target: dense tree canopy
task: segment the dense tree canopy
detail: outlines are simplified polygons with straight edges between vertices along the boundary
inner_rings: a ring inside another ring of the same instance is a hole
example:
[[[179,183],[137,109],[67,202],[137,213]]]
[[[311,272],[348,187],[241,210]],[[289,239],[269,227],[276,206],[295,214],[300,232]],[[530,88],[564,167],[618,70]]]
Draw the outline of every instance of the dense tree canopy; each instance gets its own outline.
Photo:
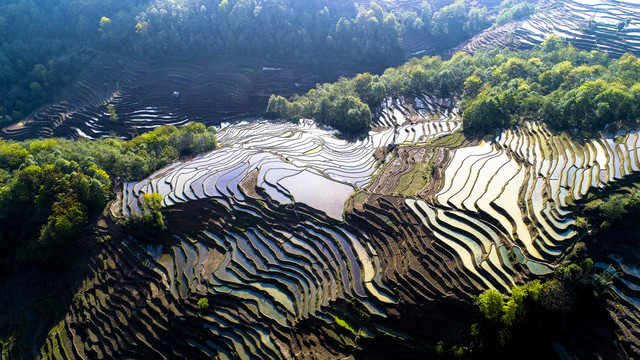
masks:
[[[326,84],[310,91],[306,96],[297,98],[292,103],[282,97],[273,95],[270,99],[266,113],[268,117],[294,120],[303,117],[316,119],[319,123],[333,127],[347,133],[358,132],[368,128],[371,124],[371,111],[369,107],[362,99],[366,99],[369,104],[377,104],[384,98],[385,92],[384,86],[380,81],[379,77],[367,73],[358,75],[352,82],[344,79],[334,84]]]
[[[458,0],[453,3],[442,8],[433,14],[431,21],[431,32],[433,35],[443,39],[449,46],[453,46],[476,33],[488,27],[490,23],[486,7],[478,8],[468,8],[464,0]]]
[[[380,76],[361,74],[351,79],[342,79],[336,83],[319,85],[304,95],[289,100],[273,96],[267,110],[267,116],[294,119],[301,116],[311,118],[344,131],[360,131],[366,129],[369,123],[364,121],[353,122],[354,118],[348,116],[343,106],[352,106],[354,111],[364,117],[363,107],[375,108],[386,96],[428,94],[451,99],[457,102],[461,110],[465,130],[469,135],[506,127],[526,119],[541,121],[558,130],[579,129],[586,136],[591,136],[610,124],[629,126],[635,125],[640,117],[640,59],[629,53],[616,60],[609,59],[606,53],[578,51],[559,38],[550,36],[543,44],[529,51],[514,52],[507,50],[494,50],[476,53],[472,56],[465,53],[455,54],[450,60],[444,61],[439,57],[415,58],[397,68],[389,68]],[[348,97],[355,100],[345,101]]]
[[[55,0],[43,2],[10,0],[0,3],[0,125],[18,121],[37,108],[54,100],[54,94],[60,92],[93,60],[107,54],[121,54],[147,59],[158,59],[191,56],[208,58],[244,55],[258,57],[266,60],[288,58],[313,66],[319,74],[332,74],[347,64],[353,68],[379,70],[399,63],[404,57],[403,39],[409,32],[431,39],[435,48],[455,44],[490,24],[486,9],[474,9],[461,0],[434,13],[426,1],[419,12],[400,9],[388,10],[373,2],[364,7],[340,0],[141,0],[119,1],[87,0]]]
[[[107,38],[135,24],[132,14],[142,11],[145,0],[115,1],[89,0],[53,0],[44,2],[31,0],[21,1],[10,0],[0,2],[0,123],[6,124],[20,120],[34,109],[53,100],[54,94],[61,91],[96,55],[89,47],[98,45],[101,38]]]
[[[529,351],[541,344],[549,343],[565,336],[571,323],[577,314],[593,309],[592,304],[598,302],[607,281],[608,275],[590,275],[594,263],[592,259],[587,257],[587,249],[584,243],[577,243],[558,266],[552,277],[542,280],[533,280],[511,288],[510,294],[504,296],[494,289],[488,289],[476,297],[479,312],[476,323],[471,326],[470,333],[472,341],[467,345],[454,345],[446,353],[455,356],[461,348],[468,358],[494,358],[496,353],[509,358],[521,356],[524,350]],[[439,352],[445,352],[445,347],[441,346]]]
[[[532,13],[535,11],[535,7],[532,2],[524,0],[503,0],[499,7],[499,12],[495,22],[498,24],[503,24],[511,20],[520,18],[527,15]]]
[[[131,180],[140,179],[182,155],[210,150],[216,147],[215,133],[197,122],[179,128],[173,127],[161,127],[129,141],[113,139],[93,140],[75,140],[53,139],[12,142],[0,141],[0,274],[25,264],[36,263],[55,267],[66,260],[62,255],[71,241],[78,236],[95,217],[101,213],[111,193],[112,179],[116,177]],[[146,203],[151,217],[157,217],[158,198],[150,197]]]

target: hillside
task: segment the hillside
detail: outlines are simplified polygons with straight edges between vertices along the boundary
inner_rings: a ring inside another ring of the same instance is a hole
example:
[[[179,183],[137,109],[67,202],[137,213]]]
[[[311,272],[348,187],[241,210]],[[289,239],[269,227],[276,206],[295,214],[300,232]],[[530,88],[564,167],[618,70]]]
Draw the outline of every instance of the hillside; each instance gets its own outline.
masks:
[[[68,68],[11,64],[0,68],[3,123],[0,159],[0,343],[4,359],[473,359],[534,358],[627,359],[640,357],[640,261],[637,234],[640,211],[640,64],[635,45],[639,5],[623,1],[394,1],[364,2],[263,0],[137,1],[125,4],[57,1],[44,5],[15,2],[1,5],[0,29],[31,13],[72,17],[74,26],[63,29],[68,41],[40,34],[38,45],[55,38],[58,45],[33,50],[34,61],[68,56]],[[24,39],[13,39],[0,45],[0,64],[22,45]],[[99,15],[99,28],[88,31],[80,18]],[[15,80],[22,73],[41,88]],[[49,30],[50,20],[38,18],[38,25]]]
[[[153,358],[215,356],[223,358],[339,358],[353,355],[359,358],[384,358],[386,353],[380,346],[405,347],[409,358],[438,355],[437,342],[450,346],[466,340],[468,328],[477,318],[471,297],[490,287],[508,294],[516,283],[549,276],[576,248],[576,241],[588,241],[574,214],[587,199],[602,196],[601,187],[618,188],[633,181],[637,168],[637,131],[606,135],[585,143],[550,133],[546,127],[532,122],[473,143],[456,140],[457,120],[425,120],[407,100],[391,102],[384,114],[402,123],[394,140],[392,128],[373,131],[365,142],[348,143],[308,124],[249,123],[230,126],[218,134],[221,148],[192,160],[178,162],[140,182],[126,184],[94,236],[109,240],[96,246],[86,262],[86,277],[41,351],[54,358],[102,358],[127,353]],[[635,297],[632,258],[612,256],[602,251],[595,260],[596,274],[610,265],[617,270],[611,292],[596,300],[598,312],[592,314],[609,322],[578,329],[571,337],[558,334],[547,341],[545,336],[526,351],[547,357],[561,350],[582,357],[626,358],[636,352]],[[169,231],[161,237],[161,245],[146,245],[126,236],[110,218],[138,212],[140,195],[158,191],[163,197]],[[399,147],[378,165],[372,155],[392,142]],[[416,181],[425,163],[434,169],[431,178],[418,187]],[[581,316],[571,313],[565,328],[578,328]],[[598,331],[600,342],[585,343],[588,331]],[[318,195],[317,190],[331,191],[331,198]],[[206,298],[209,307],[197,305]]]
[[[529,48],[540,43],[550,35],[555,35],[566,39],[575,47],[582,50],[596,50],[605,51],[616,58],[627,52],[631,52],[637,55],[640,53],[640,34],[639,29],[640,23],[637,17],[640,5],[632,1],[621,1],[611,0],[599,1],[577,0],[545,0],[537,4],[538,10],[534,13],[505,24],[489,28],[476,35],[466,43],[457,46],[456,51],[464,51],[471,52],[483,48],[508,47],[516,49]]]

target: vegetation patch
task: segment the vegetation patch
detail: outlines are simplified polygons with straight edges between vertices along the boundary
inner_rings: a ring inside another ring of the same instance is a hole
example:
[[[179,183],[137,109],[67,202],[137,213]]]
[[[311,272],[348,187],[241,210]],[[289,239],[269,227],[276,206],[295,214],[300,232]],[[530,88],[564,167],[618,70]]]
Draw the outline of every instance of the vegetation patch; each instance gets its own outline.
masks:
[[[279,96],[271,96],[266,113],[272,117],[295,119],[301,117],[314,118],[319,122],[347,132],[361,131],[370,127],[369,108],[389,96],[432,94],[442,98],[458,99],[465,133],[472,136],[519,124],[524,118],[541,121],[558,130],[577,129],[586,134],[596,134],[607,125],[615,122],[621,125],[634,126],[640,116],[640,60],[629,52],[617,60],[608,59],[607,53],[579,51],[558,37],[551,36],[545,42],[531,50],[516,52],[505,50],[478,51],[472,55],[456,53],[450,60],[444,61],[439,57],[415,58],[397,68],[389,68],[380,77],[365,73],[348,80],[342,79],[334,84],[325,84],[289,101]]]
[[[111,196],[112,179],[140,179],[181,156],[213,149],[217,144],[215,133],[201,124],[193,123],[179,129],[175,127],[161,127],[128,141],[114,139],[73,141],[61,139],[33,140],[20,142],[0,141],[0,253],[0,275],[28,264],[38,264],[54,268],[67,261],[71,254],[68,247],[103,210],[107,201]],[[148,217],[162,229],[161,217],[156,216],[159,210],[159,203],[150,197]]]
[[[204,310],[209,308],[209,303],[207,298],[203,298],[199,299],[197,304],[199,309]]]
[[[417,162],[415,167],[409,172],[400,176],[397,186],[392,192],[394,194],[399,194],[408,197],[414,196],[423,190],[431,183],[432,177],[433,165],[429,160],[425,161]]]
[[[441,345],[436,350],[453,358],[490,358],[492,354],[498,353],[509,356],[516,356],[524,351],[534,354],[553,353],[550,343],[564,338],[563,329],[586,309],[603,294],[611,278],[606,274],[589,277],[594,262],[586,256],[586,248],[583,243],[579,243],[555,272],[553,276],[543,281],[535,280],[512,287],[510,295],[504,295],[496,290],[488,289],[476,297],[476,301],[479,321],[471,326],[470,333],[472,340],[470,344],[455,344],[448,349]],[[544,344],[545,349],[535,347]]]
[[[466,139],[464,135],[460,132],[456,132],[448,135],[441,136],[431,141],[428,145],[435,148],[437,147],[446,148],[456,148],[464,146]]]
[[[111,55],[165,60],[185,57],[208,58],[235,58],[257,53],[265,77],[282,70],[280,58],[292,58],[296,64],[309,64],[322,78],[334,80],[338,70],[350,67],[381,70],[402,61],[407,46],[402,39],[407,35],[427,39],[427,44],[417,50],[434,47],[443,48],[457,44],[491,24],[486,7],[474,7],[461,0],[434,12],[427,1],[414,8],[380,6],[377,2],[364,2],[364,6],[338,0],[301,2],[294,0],[265,0],[261,1],[231,0],[176,1],[172,0],[137,0],[105,3],[99,0],[72,1],[58,0],[47,3],[29,3],[3,2],[0,6],[0,28],[6,40],[0,46],[0,77],[4,83],[0,105],[0,125],[5,126],[22,120],[36,109],[50,102],[96,59]],[[109,109],[110,118],[116,122],[119,115]],[[250,74],[258,69],[253,67],[245,70]],[[69,26],[60,29],[61,22]]]

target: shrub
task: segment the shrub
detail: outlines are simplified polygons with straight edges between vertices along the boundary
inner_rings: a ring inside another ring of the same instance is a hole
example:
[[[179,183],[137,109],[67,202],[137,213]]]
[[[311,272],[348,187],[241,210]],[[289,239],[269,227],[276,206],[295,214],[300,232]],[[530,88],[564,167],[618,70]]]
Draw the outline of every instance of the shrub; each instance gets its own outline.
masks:
[[[501,294],[497,290],[493,289],[488,289],[481,294],[478,298],[479,308],[481,313],[488,319],[498,319],[502,316],[503,312],[504,300]]]
[[[620,220],[626,212],[625,208],[628,202],[627,198],[621,194],[616,194],[611,196],[598,207],[603,217],[609,220]]]
[[[148,194],[143,194],[140,200],[140,214],[133,214],[127,219],[125,223],[132,231],[141,235],[144,235],[148,233],[158,233],[167,229],[162,212],[162,195],[158,193],[152,193]]]
[[[209,303],[207,298],[202,298],[200,299],[199,299],[197,304],[199,308],[199,309],[203,310],[209,308]]]

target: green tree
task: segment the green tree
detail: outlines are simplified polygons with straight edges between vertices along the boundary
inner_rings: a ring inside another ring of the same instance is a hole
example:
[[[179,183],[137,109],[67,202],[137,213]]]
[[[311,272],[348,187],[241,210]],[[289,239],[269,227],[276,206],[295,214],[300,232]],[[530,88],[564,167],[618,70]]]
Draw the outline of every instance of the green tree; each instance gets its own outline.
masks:
[[[220,13],[225,14],[229,12],[231,8],[230,4],[229,4],[228,0],[222,0],[218,5],[218,10]]]
[[[374,77],[369,73],[363,73],[358,75],[352,80],[354,90],[359,97],[364,100],[366,96],[366,92]]]
[[[114,122],[119,120],[119,118],[116,112],[115,107],[114,105],[110,104],[108,104],[107,107],[107,112],[110,114],[109,119]]]
[[[524,1],[515,4],[511,7],[507,9],[503,9],[499,14],[496,19],[496,23],[501,25],[515,19],[517,19],[533,13],[535,12],[535,6],[528,2]]]
[[[611,196],[600,205],[599,208],[601,215],[605,218],[611,220],[618,220],[622,219],[622,215],[626,213],[625,207],[626,207],[628,200],[624,195],[620,194],[616,194]]]
[[[464,85],[464,96],[468,98],[472,98],[476,96],[479,92],[481,88],[483,83],[481,78],[479,76],[473,75],[472,75],[465,80]]]
[[[62,247],[75,237],[86,226],[88,221],[85,206],[78,201],[77,197],[74,193],[60,194],[58,201],[52,205],[52,214],[48,219],[47,223],[42,229],[38,242],[53,253],[46,258],[52,258],[54,254],[59,253]]]
[[[112,26],[112,20],[109,18],[105,16],[102,16],[99,23],[99,30],[101,33],[105,33],[110,31]]]
[[[462,114],[464,131],[468,133],[490,131],[496,128],[503,128],[506,124],[506,117],[501,107],[495,97],[490,96],[485,93],[481,93],[473,102],[466,107]]]
[[[202,310],[210,308],[209,307],[209,303],[207,298],[203,298],[199,299],[197,304],[199,308],[200,309]]]
[[[470,8],[467,19],[464,25],[464,30],[470,37],[477,33],[488,27],[490,24],[488,17],[488,13],[486,7],[478,8]]]
[[[466,19],[466,8],[464,0],[457,0],[457,1],[438,10],[433,16],[431,22],[431,31],[432,35],[439,37],[449,44],[452,45],[457,43],[467,36],[464,31]]]
[[[503,314],[501,318],[503,324],[507,326],[512,326],[524,320],[528,314],[530,303],[539,301],[543,287],[542,283],[538,280],[530,281],[525,285],[513,287],[511,295],[503,307]]]
[[[502,295],[497,290],[493,289],[488,289],[483,292],[478,298],[478,302],[480,311],[487,319],[500,319],[503,315],[504,299]]]
[[[288,101],[284,97],[275,95],[271,95],[267,107],[266,112],[266,116],[270,118],[276,119],[280,118],[281,119],[288,119],[288,114],[287,109]]]
[[[144,21],[140,21],[136,23],[135,28],[135,32],[140,35],[146,35],[149,29],[149,25],[148,22]]]
[[[337,117],[334,121],[334,126],[340,130],[350,133],[362,131],[369,128],[371,124],[371,112],[368,106],[362,102],[359,98],[351,96],[347,96],[340,101],[338,107],[338,116],[341,120],[337,123]]]

